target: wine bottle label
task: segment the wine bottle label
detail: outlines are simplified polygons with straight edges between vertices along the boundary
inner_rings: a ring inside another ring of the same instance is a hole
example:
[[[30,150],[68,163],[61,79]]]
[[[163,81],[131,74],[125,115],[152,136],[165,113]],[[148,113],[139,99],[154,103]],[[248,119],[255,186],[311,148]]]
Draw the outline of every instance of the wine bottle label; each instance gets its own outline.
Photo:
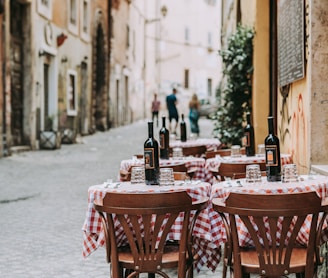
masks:
[[[243,141],[243,145],[246,147],[250,147],[250,132],[245,132],[244,134]]]
[[[154,161],[154,149],[152,148],[145,148],[144,151],[144,157],[145,169],[153,169],[155,168]]]
[[[165,135],[164,134],[160,134],[160,148],[163,149],[165,148]]]
[[[267,145],[265,146],[266,156],[266,165],[269,166],[278,166],[277,153],[277,146],[275,145]]]

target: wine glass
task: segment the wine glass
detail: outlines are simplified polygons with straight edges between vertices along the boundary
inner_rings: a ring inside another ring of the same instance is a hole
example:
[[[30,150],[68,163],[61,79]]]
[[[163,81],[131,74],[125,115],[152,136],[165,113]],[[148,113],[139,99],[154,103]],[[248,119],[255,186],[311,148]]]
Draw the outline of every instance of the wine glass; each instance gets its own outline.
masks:
[[[197,168],[195,167],[191,167],[193,168],[189,168],[187,171],[187,174],[189,178],[190,182],[192,181],[193,177],[197,170]]]

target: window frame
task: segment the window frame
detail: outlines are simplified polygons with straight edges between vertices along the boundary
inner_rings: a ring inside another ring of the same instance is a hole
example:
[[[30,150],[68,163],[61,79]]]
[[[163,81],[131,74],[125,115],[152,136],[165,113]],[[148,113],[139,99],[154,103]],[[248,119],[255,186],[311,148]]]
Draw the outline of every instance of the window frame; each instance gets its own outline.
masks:
[[[68,30],[72,33],[76,35],[78,35],[79,19],[79,0],[71,0],[67,1],[67,3],[68,7],[67,8],[68,14]],[[75,21],[77,22],[73,23],[71,22],[72,14],[72,8],[71,10],[72,4],[74,1],[75,3]]]
[[[69,116],[75,116],[77,115],[78,107],[78,102],[77,83],[77,71],[72,69],[68,69],[67,72],[67,79],[66,94],[66,98],[67,104],[66,102],[67,114]],[[71,89],[71,79],[72,81],[71,76],[73,79],[73,89]],[[73,106],[72,104],[70,96],[72,94],[73,96]]]
[[[43,3],[44,0],[38,0],[37,3],[37,12],[41,15],[45,17],[50,20],[52,19],[52,12],[53,0],[47,0],[48,2],[48,6]]]
[[[80,28],[81,38],[86,41],[89,42],[90,40],[90,20],[91,14],[90,9],[91,3],[90,5],[90,0],[80,0],[80,13],[81,17],[80,24]],[[84,3],[88,7],[85,9]],[[87,30],[83,30],[85,26]]]

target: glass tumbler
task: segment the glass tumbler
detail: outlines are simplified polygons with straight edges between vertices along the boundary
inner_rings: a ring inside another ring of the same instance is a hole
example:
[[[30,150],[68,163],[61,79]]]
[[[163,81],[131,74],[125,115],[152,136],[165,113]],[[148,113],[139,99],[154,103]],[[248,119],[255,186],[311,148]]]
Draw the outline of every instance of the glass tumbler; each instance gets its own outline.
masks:
[[[282,181],[285,182],[294,182],[298,180],[298,176],[296,164],[284,164],[282,168]]]
[[[246,182],[252,183],[256,182],[260,182],[261,180],[261,172],[259,164],[251,164],[246,166]]]
[[[231,157],[239,157],[241,156],[240,149],[240,145],[232,145],[231,148]]]
[[[161,168],[160,171],[160,175],[159,184],[163,186],[167,186],[174,185],[174,178],[173,169],[171,168]]]
[[[263,144],[258,144],[257,152],[257,156],[265,156],[265,145]]]
[[[131,183],[135,184],[138,183],[144,183],[145,181],[145,171],[144,167],[140,166],[133,166],[131,172]]]

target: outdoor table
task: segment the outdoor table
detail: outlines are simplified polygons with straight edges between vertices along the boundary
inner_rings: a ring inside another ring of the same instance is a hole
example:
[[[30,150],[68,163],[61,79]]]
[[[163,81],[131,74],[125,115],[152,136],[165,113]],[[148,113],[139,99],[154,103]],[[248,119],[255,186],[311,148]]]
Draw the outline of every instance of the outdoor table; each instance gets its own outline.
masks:
[[[183,142],[179,140],[172,140],[170,137],[170,147],[172,148],[179,147],[183,148],[184,147],[205,146],[206,146],[207,151],[215,150],[220,148],[221,147],[221,143],[219,139],[215,138],[204,138],[190,139],[185,142]]]
[[[108,187],[104,184],[92,186],[88,188],[88,203],[86,217],[83,226],[83,257],[87,257],[99,247],[105,245],[104,237],[100,215],[95,210],[93,206],[94,200],[103,198],[106,192],[164,192],[178,190],[185,190],[191,196],[194,202],[202,197],[210,197],[211,189],[211,184],[205,182],[195,181],[189,182],[179,181],[175,181],[175,184],[171,186],[151,186],[144,184],[132,184],[129,182],[113,183],[113,186]],[[211,205],[207,208],[201,211],[196,221],[193,233],[194,239],[194,248],[198,258],[195,265],[195,269],[199,271],[204,264],[214,271],[218,264],[220,259],[220,251],[219,247],[213,245],[212,227],[211,220],[212,209],[210,209]],[[179,240],[182,226],[180,217],[175,222],[174,227],[170,233],[168,239],[173,240]],[[116,235],[122,245],[127,242],[123,232],[118,223],[116,223]]]
[[[268,182],[264,176],[261,182],[247,183],[245,179],[232,180],[220,182],[212,185],[211,199],[216,198],[222,198],[224,201],[229,196],[230,192],[241,192],[259,194],[271,194],[294,193],[314,191],[323,199],[328,198],[328,177],[320,175],[301,175],[298,181],[286,183],[280,182]],[[226,240],[225,230],[221,218],[218,213],[215,217],[217,225],[218,226],[214,241],[216,245],[223,244]],[[309,227],[310,220],[305,222],[301,229],[297,239],[299,243],[306,244],[308,240],[308,235],[307,231]],[[252,245],[251,239],[245,227],[240,226],[240,244],[243,246]],[[328,241],[328,230],[326,227],[322,233],[322,241]]]
[[[209,182],[212,181],[212,173],[207,169],[205,167],[206,160],[203,158],[201,158],[190,156],[186,157],[177,158],[163,159],[159,159],[160,167],[162,167],[182,164],[186,164],[185,165],[187,169],[195,168],[197,170],[196,171],[193,178],[195,180],[200,180],[205,182]],[[134,157],[135,158],[124,160],[122,160],[120,166],[120,170],[123,170],[129,172],[132,166],[142,166],[144,165],[144,161],[143,159],[139,159]]]
[[[212,181],[214,176],[210,177],[211,173],[210,169],[219,169],[220,164],[224,162],[229,163],[255,163],[253,164],[260,163],[265,163],[265,156],[261,156],[255,155],[257,156],[250,156],[242,155],[239,157],[225,156],[210,158],[206,160],[205,167],[208,178],[207,176],[208,181]],[[289,154],[281,154],[281,165],[290,164],[292,163],[292,156]]]

